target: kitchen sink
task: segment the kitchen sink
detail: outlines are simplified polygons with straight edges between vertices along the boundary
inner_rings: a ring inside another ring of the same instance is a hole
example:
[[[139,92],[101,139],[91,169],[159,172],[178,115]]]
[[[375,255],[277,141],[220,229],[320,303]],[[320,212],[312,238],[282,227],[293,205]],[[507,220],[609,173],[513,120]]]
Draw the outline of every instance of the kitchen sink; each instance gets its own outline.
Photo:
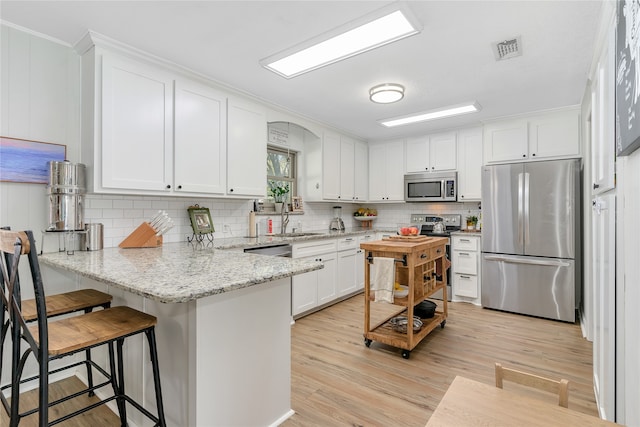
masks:
[[[286,233],[274,234],[275,237],[296,237],[313,236],[322,235],[327,233],[315,232],[292,232],[290,233]]]

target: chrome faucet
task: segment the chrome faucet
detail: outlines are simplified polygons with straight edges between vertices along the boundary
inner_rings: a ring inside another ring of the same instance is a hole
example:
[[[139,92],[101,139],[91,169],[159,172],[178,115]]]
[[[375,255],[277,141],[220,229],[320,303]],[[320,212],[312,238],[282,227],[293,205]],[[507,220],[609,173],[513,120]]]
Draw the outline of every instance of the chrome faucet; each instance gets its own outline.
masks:
[[[281,234],[285,234],[286,233],[286,229],[289,222],[289,213],[287,207],[287,203],[283,203],[282,205],[281,212]]]

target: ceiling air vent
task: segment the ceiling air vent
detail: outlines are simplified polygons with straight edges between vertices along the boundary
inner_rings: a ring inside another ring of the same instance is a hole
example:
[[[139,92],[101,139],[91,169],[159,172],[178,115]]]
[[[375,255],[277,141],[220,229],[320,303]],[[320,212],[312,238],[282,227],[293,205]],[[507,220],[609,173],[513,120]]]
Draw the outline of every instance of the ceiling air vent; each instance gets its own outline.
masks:
[[[493,49],[496,60],[504,60],[508,59],[522,55],[521,39],[520,35],[512,39],[493,43]]]

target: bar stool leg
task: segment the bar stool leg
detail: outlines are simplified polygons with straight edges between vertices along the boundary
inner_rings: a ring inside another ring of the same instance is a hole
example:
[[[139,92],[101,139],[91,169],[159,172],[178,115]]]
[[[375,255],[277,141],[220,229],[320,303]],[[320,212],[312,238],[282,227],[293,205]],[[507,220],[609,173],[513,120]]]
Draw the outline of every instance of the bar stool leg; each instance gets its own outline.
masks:
[[[127,425],[126,417],[126,413],[124,411],[125,401],[121,393],[118,383],[115,353],[114,352],[114,344],[115,343],[111,342],[108,344],[109,356],[110,371],[111,377],[111,382],[114,393],[116,397],[116,401],[121,422],[122,427]]]
[[[11,349],[12,353],[11,360],[11,376],[12,382],[11,386],[10,411],[10,427],[17,427],[19,420],[19,397],[20,393],[19,372],[20,346],[20,339],[18,327],[16,325],[12,325],[10,329],[12,340]]]
[[[157,408],[157,413],[160,427],[166,427],[166,423],[163,404],[161,388],[159,368],[157,353],[157,348],[154,327],[145,332],[149,343],[153,374]]]
[[[127,427],[126,414],[126,402],[123,396],[125,395],[125,382],[124,373],[123,350],[124,338],[116,340],[118,362],[117,363],[118,377],[119,399],[118,397],[119,407],[120,412],[121,410],[121,414],[122,427]]]

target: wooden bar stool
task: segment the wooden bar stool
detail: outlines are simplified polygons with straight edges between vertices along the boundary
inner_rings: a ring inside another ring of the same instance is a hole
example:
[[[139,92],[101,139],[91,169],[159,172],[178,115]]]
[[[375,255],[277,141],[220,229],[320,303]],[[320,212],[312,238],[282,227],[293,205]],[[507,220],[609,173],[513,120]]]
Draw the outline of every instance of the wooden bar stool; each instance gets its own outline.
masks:
[[[127,307],[113,307],[50,322],[47,316],[46,299],[32,231],[16,232],[0,230],[0,266],[7,300],[9,324],[13,342],[12,349],[12,376],[10,415],[10,427],[16,427],[23,416],[38,412],[40,427],[56,424],[113,400],[116,401],[122,426],[127,425],[126,404],[130,404],[154,422],[156,426],[166,427],[162,399],[155,336],[155,326],[157,322],[155,317]],[[106,377],[107,381],[93,387],[95,389],[110,385],[114,394],[104,400],[49,422],[49,407],[83,394],[85,390],[52,402],[48,401],[49,362],[103,345],[107,347],[109,355],[109,373],[94,363],[89,364]],[[123,346],[126,338],[143,332],[148,339],[156,396],[157,416],[151,413],[125,393],[124,384]],[[37,377],[39,383],[38,408],[23,413],[19,412],[19,396],[23,370],[31,355],[39,365],[39,373]],[[17,272],[20,260],[24,255],[28,260],[35,294],[36,325],[28,326],[20,296],[20,283]],[[21,339],[27,344],[25,351],[21,352]]]
[[[84,289],[50,296],[46,296],[47,317],[53,317],[81,311],[87,313],[99,307],[106,308],[110,307],[112,299],[111,295],[92,289]],[[4,278],[0,274],[0,303],[1,307],[0,320],[0,379],[2,376],[4,345],[9,328],[7,291],[4,286]],[[22,300],[22,310],[25,321],[30,322],[37,320],[37,315],[35,299]],[[91,366],[91,350],[87,349],[85,360],[75,365],[85,364],[87,369],[87,377],[89,388],[89,396],[93,396],[93,378]],[[7,413],[10,413],[9,404],[3,392],[11,387],[11,383],[0,386],[0,400]],[[10,230],[10,227],[2,227],[1,230]],[[22,381],[29,381],[29,378]]]

